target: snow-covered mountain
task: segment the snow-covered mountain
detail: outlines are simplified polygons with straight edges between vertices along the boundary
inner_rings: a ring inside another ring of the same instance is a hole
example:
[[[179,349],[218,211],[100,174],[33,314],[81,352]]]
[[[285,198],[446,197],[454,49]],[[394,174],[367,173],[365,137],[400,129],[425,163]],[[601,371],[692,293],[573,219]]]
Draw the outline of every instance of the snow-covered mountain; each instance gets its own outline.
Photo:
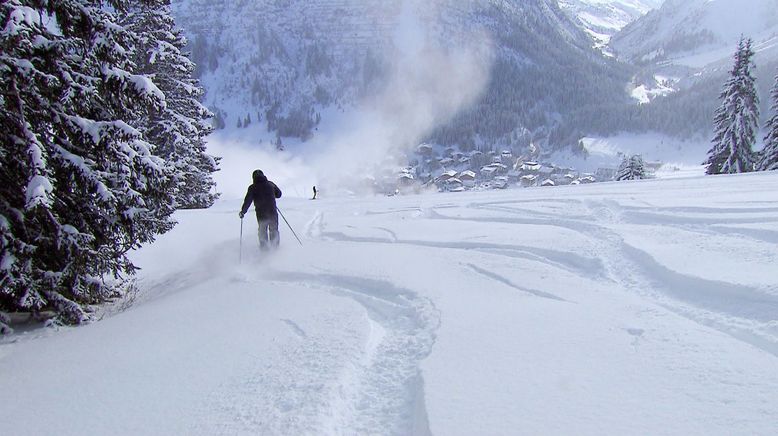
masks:
[[[733,52],[740,35],[753,38],[757,44],[778,44],[778,0],[668,0],[657,10],[651,12],[641,19],[626,27],[612,39],[611,46],[621,58],[638,63],[652,63],[671,59],[673,63],[696,67],[701,67],[722,57],[727,57]]]
[[[601,47],[607,44],[612,36],[626,26],[644,15],[651,10],[660,7],[664,0],[559,0],[560,7],[569,12],[575,17],[594,40],[597,46]]]
[[[719,104],[719,93],[733,62],[732,57],[741,35],[753,39],[757,69],[756,74],[763,104],[762,111],[764,115],[769,114],[769,90],[778,65],[778,0],[668,0],[658,9],[650,12],[626,27],[612,38],[609,48],[622,61],[635,64],[639,69],[632,81],[632,94],[636,101],[643,105],[651,102],[653,107],[644,107],[643,118],[661,120],[653,123],[653,128],[679,122],[689,127],[688,132],[710,132],[714,110]],[[657,99],[658,96],[671,96],[667,99]]]
[[[605,60],[591,48],[591,39],[561,10],[556,0],[264,0],[245,2],[218,0],[179,0],[173,3],[178,22],[189,32],[194,57],[207,92],[206,103],[231,127],[259,118],[282,137],[311,137],[320,121],[382,95],[404,95],[403,89],[386,91],[391,84],[417,89],[440,91],[435,95],[462,101],[443,115],[432,109],[427,129],[416,129],[442,143],[471,147],[483,144],[512,146],[529,141],[528,137],[555,138],[562,143],[570,135],[555,131],[572,111],[625,99],[623,88],[628,77],[617,64]],[[471,77],[462,71],[477,66]],[[455,124],[446,122],[458,114]],[[393,113],[411,110],[404,106]],[[569,127],[564,132],[581,130]]]

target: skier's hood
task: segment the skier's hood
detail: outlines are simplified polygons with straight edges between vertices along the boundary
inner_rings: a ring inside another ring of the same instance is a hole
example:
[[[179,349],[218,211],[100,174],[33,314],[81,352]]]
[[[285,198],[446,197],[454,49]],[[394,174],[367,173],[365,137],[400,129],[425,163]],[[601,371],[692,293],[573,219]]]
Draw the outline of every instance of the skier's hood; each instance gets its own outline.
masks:
[[[259,183],[263,183],[268,181],[267,177],[264,174],[261,170],[255,170],[252,175],[253,179],[253,181],[255,184]]]

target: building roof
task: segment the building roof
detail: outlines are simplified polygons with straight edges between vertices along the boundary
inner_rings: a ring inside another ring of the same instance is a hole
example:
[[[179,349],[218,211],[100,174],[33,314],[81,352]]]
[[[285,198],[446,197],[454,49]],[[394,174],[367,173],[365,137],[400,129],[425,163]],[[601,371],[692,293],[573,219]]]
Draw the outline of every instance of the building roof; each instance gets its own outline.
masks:
[[[492,186],[502,189],[506,188],[508,186],[508,182],[506,179],[502,178],[494,178],[496,179],[492,182]]]
[[[432,150],[432,146],[431,145],[426,143],[421,143],[423,144],[418,145],[417,150]]]
[[[549,175],[553,173],[554,172],[554,168],[544,166],[539,169],[539,171],[540,173]]]
[[[481,168],[481,173],[486,173],[490,174],[496,172],[497,170],[497,168],[493,166],[486,166]]]

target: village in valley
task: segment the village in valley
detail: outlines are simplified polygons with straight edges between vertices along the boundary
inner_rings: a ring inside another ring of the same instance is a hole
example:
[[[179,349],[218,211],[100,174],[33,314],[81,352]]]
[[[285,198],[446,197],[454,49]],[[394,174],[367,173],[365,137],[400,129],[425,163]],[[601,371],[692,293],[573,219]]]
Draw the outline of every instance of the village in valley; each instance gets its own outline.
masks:
[[[409,166],[400,169],[398,173],[386,174],[380,182],[374,182],[378,192],[397,193],[411,193],[429,189],[433,189],[442,192],[459,192],[470,190],[505,189],[511,187],[546,187],[587,184],[615,180],[617,168],[599,168],[593,173],[581,172],[574,168],[555,165],[548,160],[534,144],[530,144],[527,151],[518,156],[510,150],[484,152],[476,150],[468,152],[462,152],[451,147],[443,148],[424,143],[417,146],[411,157]],[[649,177],[662,164],[657,162],[645,164],[646,173]]]

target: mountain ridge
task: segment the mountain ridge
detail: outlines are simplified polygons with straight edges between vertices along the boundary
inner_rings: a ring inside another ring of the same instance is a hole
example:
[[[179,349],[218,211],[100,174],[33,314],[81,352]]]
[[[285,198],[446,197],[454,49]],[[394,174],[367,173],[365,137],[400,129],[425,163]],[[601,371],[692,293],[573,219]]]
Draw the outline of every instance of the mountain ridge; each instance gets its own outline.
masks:
[[[659,7],[665,0],[559,0],[560,7],[567,11],[579,22],[582,27],[593,39],[597,48],[604,48],[608,44],[612,36],[625,27],[650,11]]]
[[[179,0],[174,2],[176,17],[189,34],[195,62],[202,66],[199,74],[207,91],[206,102],[219,116],[223,124],[231,126],[259,119],[280,137],[309,138],[328,109],[349,110],[371,95],[379,94],[397,66],[397,32],[403,24],[403,10],[411,8],[418,24],[407,33],[426,35],[438,51],[449,55],[461,46],[492,47],[488,84],[475,104],[458,112],[454,122],[437,124],[430,138],[441,143],[466,147],[525,147],[533,138],[561,144],[577,143],[578,127],[563,125],[569,114],[584,107],[627,98],[623,88],[628,78],[623,67],[609,61],[593,50],[589,38],[553,0],[439,0],[431,2],[397,1],[317,0],[309,3],[298,0],[266,0],[254,2]],[[477,62],[488,62],[486,55]]]
[[[667,0],[660,8],[627,26],[612,39],[611,48],[623,59],[641,64],[655,63],[667,60],[695,67],[701,67],[707,62],[716,59],[704,58],[693,59],[694,56],[722,49],[728,52],[732,51],[741,35],[752,38],[758,43],[778,36],[778,0],[750,0],[749,7],[743,7],[743,2],[739,0],[720,0],[713,2],[706,0]]]

